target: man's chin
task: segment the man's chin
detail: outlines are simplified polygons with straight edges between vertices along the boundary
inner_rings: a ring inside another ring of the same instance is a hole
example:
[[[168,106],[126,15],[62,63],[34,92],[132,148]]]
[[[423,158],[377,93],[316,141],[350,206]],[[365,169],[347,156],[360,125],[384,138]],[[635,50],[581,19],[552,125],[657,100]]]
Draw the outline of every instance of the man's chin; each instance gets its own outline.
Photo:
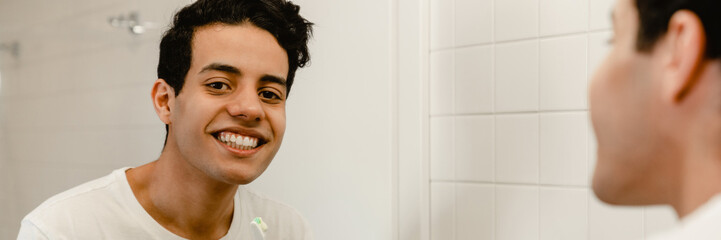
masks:
[[[262,167],[241,167],[237,168],[231,168],[225,169],[224,173],[222,177],[222,181],[230,184],[239,185],[245,185],[250,183],[254,181],[264,172],[266,168]]]
[[[232,157],[223,161],[217,165],[221,166],[220,173],[220,181],[236,185],[245,185],[254,181],[264,173],[270,164],[270,161],[267,156],[267,152],[258,152],[255,156],[248,158],[236,158]]]
[[[260,175],[261,174],[256,172],[258,171],[244,171],[240,172],[236,171],[225,172],[220,180],[229,184],[236,185],[245,185],[250,183],[257,179]]]
[[[603,169],[603,166],[597,165],[593,175],[592,184],[592,189],[597,198],[603,202],[608,204],[617,205],[621,205],[623,204],[621,200],[623,194],[619,191],[620,187],[618,184],[618,177],[614,178],[613,174],[608,175],[608,171]]]
[[[618,205],[622,204],[618,201],[618,196],[617,192],[613,191],[611,191],[610,187],[600,182],[602,181],[597,180],[597,176],[596,178],[595,176],[592,185],[592,189],[596,197],[597,198],[601,201],[605,203],[614,205]]]
[[[605,176],[596,172],[592,182],[592,189],[596,197],[601,201],[607,204],[613,205],[632,206],[644,205],[647,204],[641,192],[632,190],[633,187],[619,178],[618,176],[608,175]]]

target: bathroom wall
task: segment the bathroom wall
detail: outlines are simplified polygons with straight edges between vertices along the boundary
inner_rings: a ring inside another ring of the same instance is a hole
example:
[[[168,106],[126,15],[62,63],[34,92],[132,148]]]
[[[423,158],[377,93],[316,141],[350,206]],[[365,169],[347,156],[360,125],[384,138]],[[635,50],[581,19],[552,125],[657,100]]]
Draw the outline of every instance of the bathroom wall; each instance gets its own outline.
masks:
[[[141,165],[159,157],[165,133],[151,106],[150,89],[155,78],[159,38],[174,11],[191,0],[160,0],[152,1],[130,0],[7,0],[0,2],[0,43],[19,42],[20,52],[17,58],[5,51],[0,51],[0,72],[2,79],[0,92],[0,131],[0,201],[0,239],[12,239],[16,236],[21,218],[48,197],[81,183],[103,176],[120,167]],[[315,37],[311,44],[312,62],[309,68],[300,70],[287,106],[287,130],[283,146],[266,173],[250,186],[261,192],[297,208],[311,224],[317,239],[392,239],[395,227],[392,206],[394,197],[393,166],[393,142],[394,97],[392,93],[394,48],[397,44],[392,41],[393,0],[342,1],[324,0],[298,0],[302,14],[315,23]],[[126,29],[116,29],[109,25],[107,18],[124,14],[137,10],[141,20],[157,23],[158,28],[141,35],[133,35]]]
[[[611,35],[610,14],[614,0],[430,0],[430,104],[430,240],[465,239],[528,240],[563,240],[642,239],[676,224],[675,214],[667,207],[630,208],[609,206],[596,199],[589,185],[595,161],[595,142],[588,115],[587,89],[589,78],[609,47],[607,41]]]

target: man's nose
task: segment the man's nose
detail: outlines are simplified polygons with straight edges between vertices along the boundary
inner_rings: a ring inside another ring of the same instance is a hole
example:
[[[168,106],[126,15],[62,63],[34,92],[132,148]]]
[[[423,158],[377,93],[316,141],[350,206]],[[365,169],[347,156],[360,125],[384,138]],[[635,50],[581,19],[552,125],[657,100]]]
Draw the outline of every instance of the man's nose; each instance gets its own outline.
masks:
[[[243,90],[236,93],[234,97],[230,99],[230,101],[227,105],[227,110],[230,115],[234,117],[239,118],[245,121],[252,121],[257,122],[261,120],[265,117],[264,112],[262,108],[261,102],[256,92],[251,90]]]

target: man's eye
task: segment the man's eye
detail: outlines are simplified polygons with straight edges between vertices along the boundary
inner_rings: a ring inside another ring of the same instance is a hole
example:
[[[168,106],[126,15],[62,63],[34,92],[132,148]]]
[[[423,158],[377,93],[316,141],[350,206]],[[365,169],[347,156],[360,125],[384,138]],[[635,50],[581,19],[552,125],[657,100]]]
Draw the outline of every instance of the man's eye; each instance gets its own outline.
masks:
[[[268,99],[280,99],[280,97],[276,94],[270,91],[262,91],[258,94],[263,98]]]
[[[214,89],[221,90],[225,90],[229,89],[229,87],[226,83],[218,82],[213,82],[206,85]]]

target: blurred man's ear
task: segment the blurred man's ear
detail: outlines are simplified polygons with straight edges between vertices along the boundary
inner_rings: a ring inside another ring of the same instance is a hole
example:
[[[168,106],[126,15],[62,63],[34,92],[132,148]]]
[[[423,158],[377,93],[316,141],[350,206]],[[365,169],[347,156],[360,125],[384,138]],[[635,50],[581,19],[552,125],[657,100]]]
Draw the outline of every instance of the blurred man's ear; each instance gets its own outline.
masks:
[[[656,47],[655,51],[663,57],[664,71],[663,78],[664,94],[664,98],[670,101],[677,102],[683,101],[687,95],[691,93],[696,85],[701,70],[706,48],[706,37],[703,25],[699,17],[693,12],[686,10],[680,10],[673,15],[669,23],[668,31]]]
[[[164,122],[166,125],[171,123],[170,119],[171,113],[170,109],[174,103],[175,97],[174,91],[172,87],[168,85],[164,79],[159,79],[155,81],[152,89],[151,96],[156,113],[162,122]]]

